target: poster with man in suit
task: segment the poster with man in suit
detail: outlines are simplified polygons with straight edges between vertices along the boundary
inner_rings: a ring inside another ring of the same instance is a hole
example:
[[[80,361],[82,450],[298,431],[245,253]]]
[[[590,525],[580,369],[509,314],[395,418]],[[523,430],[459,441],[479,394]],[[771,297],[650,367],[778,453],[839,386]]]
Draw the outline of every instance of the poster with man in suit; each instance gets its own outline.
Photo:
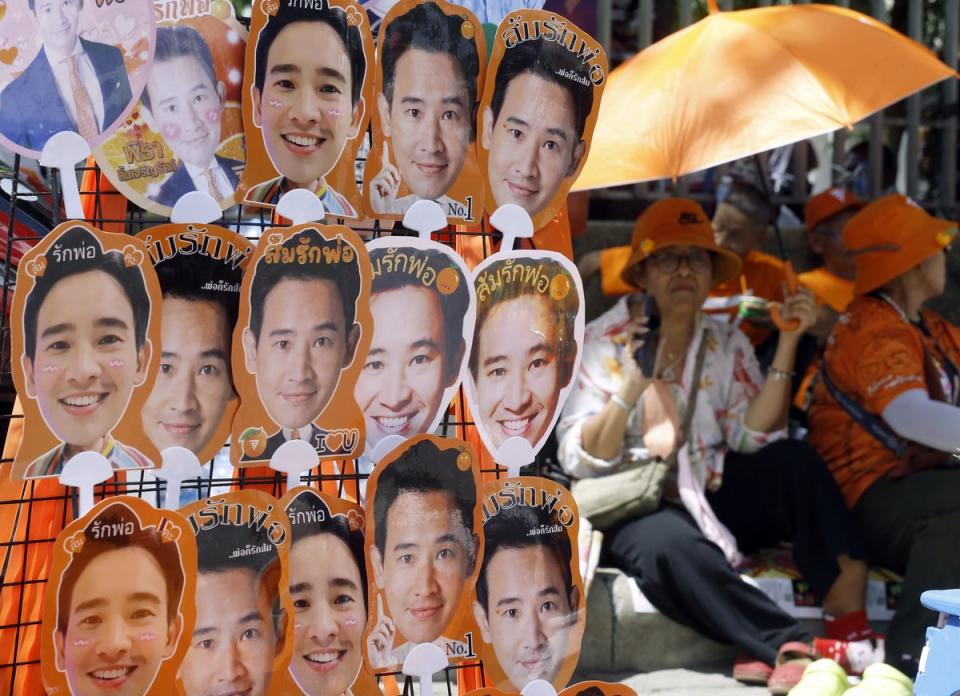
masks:
[[[130,113],[146,82],[148,66],[153,56],[155,32],[152,4],[144,0],[108,4],[86,3],[82,0],[11,0],[8,10],[10,15],[0,26],[0,45],[5,45],[6,60],[0,61],[0,133],[8,146],[21,155],[37,157],[50,137],[61,131],[72,131],[81,135],[93,148],[102,143]]]

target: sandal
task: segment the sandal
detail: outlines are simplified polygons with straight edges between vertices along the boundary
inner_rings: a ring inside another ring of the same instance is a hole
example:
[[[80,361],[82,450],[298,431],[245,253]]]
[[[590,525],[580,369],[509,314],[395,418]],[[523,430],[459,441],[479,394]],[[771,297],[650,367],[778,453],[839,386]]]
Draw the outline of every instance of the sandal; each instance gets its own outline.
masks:
[[[849,685],[846,672],[842,666],[833,660],[827,659],[820,659],[807,666],[799,683],[789,691],[789,696],[841,696],[849,689]]]
[[[773,671],[772,667],[766,663],[746,653],[742,653],[736,657],[732,677],[737,681],[746,684],[766,685]]]
[[[820,657],[812,646],[806,643],[796,641],[792,641],[780,646],[776,660],[776,664],[767,683],[768,688],[773,695],[784,696],[801,681],[805,668]]]

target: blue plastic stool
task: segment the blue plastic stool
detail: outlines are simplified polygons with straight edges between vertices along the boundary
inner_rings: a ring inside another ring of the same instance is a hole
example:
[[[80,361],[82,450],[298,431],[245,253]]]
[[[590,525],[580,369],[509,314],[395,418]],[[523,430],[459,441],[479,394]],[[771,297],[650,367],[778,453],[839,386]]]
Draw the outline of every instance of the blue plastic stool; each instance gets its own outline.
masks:
[[[926,644],[921,655],[919,670],[915,684],[914,696],[954,696],[960,693],[960,590],[933,590],[922,593],[921,602],[927,608],[941,613],[937,627],[929,627],[926,632]]]

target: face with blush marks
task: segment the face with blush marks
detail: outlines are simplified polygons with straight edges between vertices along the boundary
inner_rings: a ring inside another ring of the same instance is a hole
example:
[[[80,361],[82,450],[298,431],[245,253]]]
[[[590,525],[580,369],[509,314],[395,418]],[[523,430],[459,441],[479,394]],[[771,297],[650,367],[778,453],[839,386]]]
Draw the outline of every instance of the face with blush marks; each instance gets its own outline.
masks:
[[[154,64],[149,75],[145,88],[150,98],[150,108],[143,111],[152,129],[162,134],[165,141],[179,160],[198,167],[209,167],[214,161],[215,154],[220,145],[221,123],[226,91],[223,82],[213,80],[198,58],[190,55],[177,57]]]
[[[362,662],[362,637],[366,622],[365,591],[357,561],[344,541],[334,534],[321,533],[293,542],[290,553],[290,592],[294,606],[295,641],[289,669],[297,684],[307,696],[339,696],[347,691],[357,678]]]
[[[110,274],[97,270],[67,276],[53,286],[39,308],[36,318],[36,345],[33,357],[24,355],[22,359],[27,395],[36,399],[44,420],[57,437],[67,444],[69,453],[99,449],[105,437],[122,418],[135,387],[144,381],[149,360],[149,341],[138,350],[136,346],[133,308],[121,285]]]
[[[263,90],[253,87],[254,122],[262,130],[265,147],[276,170],[297,187],[314,188],[316,183],[336,166],[347,140],[356,137],[363,112],[363,99],[352,105],[352,81],[364,76],[353,76],[348,53],[343,40],[329,24],[318,22],[293,22],[278,33],[268,51]]]
[[[155,557],[143,548],[134,546],[101,553],[78,576],[72,592],[66,632],[55,634],[58,667],[65,671],[71,692],[78,696],[110,695],[115,696],[140,696],[147,693],[163,661],[173,655],[178,637],[177,623],[168,624],[167,589],[165,577]]]

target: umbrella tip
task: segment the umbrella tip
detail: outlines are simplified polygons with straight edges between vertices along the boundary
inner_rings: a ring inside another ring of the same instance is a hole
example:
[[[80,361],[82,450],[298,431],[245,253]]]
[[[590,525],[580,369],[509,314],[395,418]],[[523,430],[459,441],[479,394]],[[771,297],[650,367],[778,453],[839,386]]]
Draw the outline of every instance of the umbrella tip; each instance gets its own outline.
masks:
[[[709,14],[713,14],[718,12],[719,8],[716,0],[707,0],[707,6]]]

